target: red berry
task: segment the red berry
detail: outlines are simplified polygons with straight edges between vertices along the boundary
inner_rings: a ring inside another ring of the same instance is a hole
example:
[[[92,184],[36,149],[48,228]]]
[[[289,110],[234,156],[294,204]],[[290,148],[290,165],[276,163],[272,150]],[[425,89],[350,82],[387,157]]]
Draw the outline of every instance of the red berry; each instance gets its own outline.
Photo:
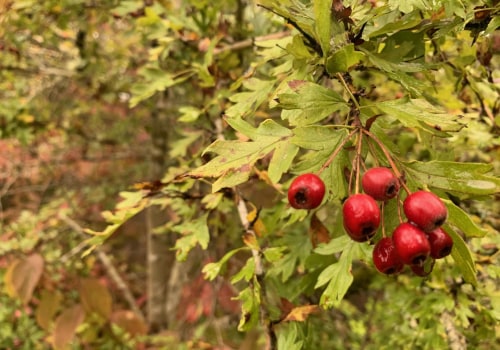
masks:
[[[288,191],[288,201],[293,208],[300,209],[313,209],[319,206],[323,199],[325,192],[325,185],[321,178],[316,175],[311,173],[307,173],[299,176],[292,181]]]
[[[372,255],[374,264],[378,271],[388,275],[396,274],[402,271],[404,265],[397,253],[392,239],[389,237],[384,237],[378,241],[374,248]]]
[[[427,235],[431,248],[431,252],[430,253],[431,257],[435,259],[439,259],[448,256],[451,252],[453,246],[453,242],[452,238],[448,234],[448,233],[441,228],[437,228],[429,233]]]
[[[403,207],[405,214],[409,221],[414,223],[426,232],[431,232],[444,223],[447,217],[447,208],[441,199],[433,193],[425,191],[417,191],[407,196],[404,202]]]
[[[343,223],[346,230],[349,235],[354,241],[363,242],[368,240],[375,235],[380,223],[380,210],[375,200],[371,196],[364,194],[356,194],[349,197],[345,202],[343,206]]]
[[[427,258],[429,256],[431,247],[425,233],[417,227],[409,223],[401,223],[395,230],[392,236],[397,253],[404,263],[410,265],[418,265],[423,263]]]
[[[399,182],[397,178],[390,169],[383,167],[375,167],[377,168],[372,168],[366,171],[362,178],[362,186],[365,193],[373,197],[375,200],[384,201],[388,200],[396,196],[399,191]]]
[[[434,266],[435,260],[433,259],[428,259],[428,260],[419,265],[411,265],[410,268],[414,274],[421,277],[425,277],[429,275],[432,271]]]

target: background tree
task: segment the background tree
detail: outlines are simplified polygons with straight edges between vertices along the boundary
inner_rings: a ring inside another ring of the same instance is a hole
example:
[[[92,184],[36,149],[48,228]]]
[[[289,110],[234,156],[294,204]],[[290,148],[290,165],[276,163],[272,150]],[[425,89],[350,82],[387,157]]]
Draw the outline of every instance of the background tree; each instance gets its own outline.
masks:
[[[490,348],[498,337],[499,149],[499,21],[497,1],[271,1],[62,1],[0,1],[0,124],[1,212],[2,216],[0,337],[4,348],[146,348],[289,349]],[[409,193],[423,190],[435,192],[449,212],[444,227],[454,241],[451,255],[388,277],[377,271],[372,260],[373,244],[392,233],[408,213],[401,205]],[[380,205],[381,223],[365,243],[354,241],[342,210],[348,197],[368,189],[360,182],[368,169],[382,166],[391,170],[401,188],[397,196]],[[317,174],[327,189],[321,203],[302,210],[288,204],[287,192],[296,176],[309,173]]]

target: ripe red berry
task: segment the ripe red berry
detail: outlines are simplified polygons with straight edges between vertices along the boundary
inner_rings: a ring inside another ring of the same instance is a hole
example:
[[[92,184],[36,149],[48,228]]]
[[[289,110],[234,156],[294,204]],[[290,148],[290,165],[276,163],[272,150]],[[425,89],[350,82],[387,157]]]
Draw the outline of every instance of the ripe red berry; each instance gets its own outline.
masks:
[[[299,176],[292,181],[288,191],[288,201],[293,208],[300,209],[313,209],[319,206],[323,199],[325,192],[325,187],[324,183],[320,177],[311,173],[307,173]]]
[[[431,232],[444,223],[447,217],[447,208],[441,199],[433,193],[425,191],[418,191],[408,195],[403,204],[403,209],[408,220],[414,223],[426,232]]]
[[[399,191],[399,182],[397,178],[390,169],[383,167],[377,167],[369,169],[365,172],[362,178],[362,186],[365,193],[373,197],[375,200],[384,201],[388,200],[396,196]]]
[[[430,253],[431,247],[425,233],[417,227],[409,223],[401,223],[395,230],[392,237],[398,255],[405,264],[412,265],[417,265],[421,264],[426,260]]]
[[[388,237],[384,237],[378,241],[373,250],[373,254],[372,255],[374,264],[378,271],[385,274],[389,275],[396,274],[402,271],[404,265],[397,253],[393,242],[392,238]]]
[[[452,238],[448,234],[448,233],[441,228],[437,228],[429,233],[427,235],[431,248],[431,252],[430,253],[431,257],[435,259],[439,259],[448,256],[451,252],[453,246],[453,242]]]
[[[349,235],[354,241],[361,242],[369,240],[376,232],[380,223],[380,210],[375,200],[371,196],[364,194],[356,194],[351,196],[344,202],[343,209],[343,223],[346,230]]]
[[[434,266],[435,260],[433,259],[429,259],[423,263],[419,265],[411,265],[410,268],[414,274],[421,277],[425,277],[429,275],[432,271]]]

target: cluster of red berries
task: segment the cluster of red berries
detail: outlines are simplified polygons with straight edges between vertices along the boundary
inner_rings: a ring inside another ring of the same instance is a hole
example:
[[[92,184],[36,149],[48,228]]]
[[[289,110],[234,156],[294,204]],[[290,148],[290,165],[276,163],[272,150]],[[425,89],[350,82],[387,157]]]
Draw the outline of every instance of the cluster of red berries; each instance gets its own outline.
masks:
[[[431,192],[425,191],[419,191],[408,194],[403,203],[403,211],[408,221],[398,225],[390,238],[385,236],[376,243],[373,252],[373,261],[376,268],[381,272],[388,275],[401,272],[405,265],[409,265],[412,271],[419,276],[426,276],[431,272],[435,259],[440,259],[450,254],[453,244],[451,237],[440,227],[445,221],[447,217],[447,208],[440,198]],[[354,194],[348,197],[343,206],[343,224],[348,235],[356,242],[363,242],[371,240],[375,235],[381,223],[381,211],[377,201],[385,202],[397,196],[400,188],[400,181],[390,169],[382,167],[367,169],[362,178],[363,193]],[[297,209],[313,209],[321,205],[325,192],[325,186],[320,177],[314,174],[308,173],[295,178],[288,190],[288,199],[291,206]]]

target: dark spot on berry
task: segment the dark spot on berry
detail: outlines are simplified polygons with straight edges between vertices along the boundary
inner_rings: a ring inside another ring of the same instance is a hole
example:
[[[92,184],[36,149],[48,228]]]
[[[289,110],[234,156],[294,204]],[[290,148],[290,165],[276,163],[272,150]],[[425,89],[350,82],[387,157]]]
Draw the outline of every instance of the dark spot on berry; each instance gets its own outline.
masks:
[[[435,226],[438,227],[442,225],[446,220],[446,216],[440,216],[442,217],[438,217],[434,222]]]
[[[416,256],[413,260],[412,258],[411,264],[413,265],[422,266],[426,259],[426,256],[424,255],[418,255],[420,256]]]
[[[387,187],[386,194],[387,197],[391,197],[396,195],[395,194],[397,193],[397,186],[395,184],[391,184],[391,185]]]
[[[299,190],[294,196],[296,203],[300,204],[304,204],[307,203],[307,198],[306,191],[304,190]]]
[[[452,249],[451,247],[446,247],[441,250],[440,250],[438,255],[440,259],[441,258],[444,257],[450,254]]]
[[[375,227],[371,226],[365,226],[367,227],[363,227],[362,231],[362,235],[367,238],[371,238],[375,232]]]
[[[390,267],[386,269],[386,271],[385,269],[383,273],[387,275],[391,275],[395,273],[396,271],[397,270],[393,267]]]

